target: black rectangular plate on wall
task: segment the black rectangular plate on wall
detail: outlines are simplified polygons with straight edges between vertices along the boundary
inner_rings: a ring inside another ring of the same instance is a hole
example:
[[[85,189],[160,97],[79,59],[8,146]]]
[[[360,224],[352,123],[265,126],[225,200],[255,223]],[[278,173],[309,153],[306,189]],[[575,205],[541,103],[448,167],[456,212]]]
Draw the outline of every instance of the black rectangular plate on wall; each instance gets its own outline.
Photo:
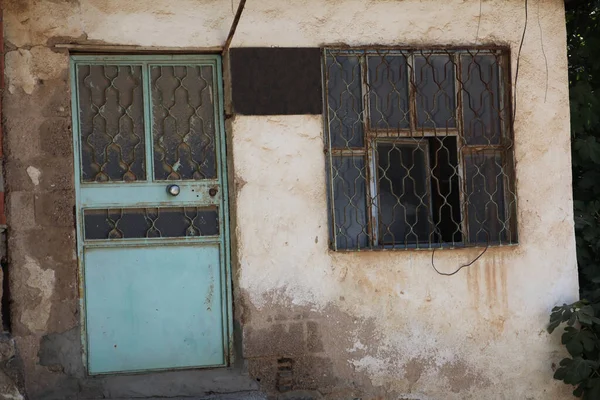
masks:
[[[272,48],[231,48],[230,53],[233,107],[235,113],[246,115],[281,115],[322,114],[321,53],[321,48]]]

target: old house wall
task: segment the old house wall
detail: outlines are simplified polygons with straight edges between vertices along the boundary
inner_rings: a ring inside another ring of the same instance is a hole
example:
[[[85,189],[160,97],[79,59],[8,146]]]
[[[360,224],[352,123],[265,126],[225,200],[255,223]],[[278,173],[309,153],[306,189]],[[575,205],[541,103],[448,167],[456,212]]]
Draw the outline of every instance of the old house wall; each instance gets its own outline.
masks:
[[[529,21],[519,59],[517,55],[525,22],[524,0],[451,1],[423,0],[306,0],[298,2],[248,1],[232,46],[318,46],[340,43],[357,46],[375,44],[412,46],[498,44],[511,46],[516,99],[515,140],[520,245],[512,248],[490,248],[476,264],[449,278],[434,273],[429,251],[335,253],[328,250],[327,211],[322,116],[236,116],[228,123],[233,201],[235,318],[241,327],[238,344],[251,376],[271,393],[292,389],[317,390],[330,398],[485,399],[567,399],[570,391],[552,380],[552,364],[561,358],[558,340],[543,331],[552,305],[577,298],[577,288],[571,190],[567,68],[564,14],[562,0],[529,0]],[[53,46],[57,43],[88,43],[193,49],[223,45],[234,14],[230,2],[207,0],[145,0],[126,2],[106,0],[38,1],[4,0],[6,87],[3,99],[12,326],[31,398],[65,398],[71,396],[141,397],[155,395],[181,396],[184,384],[166,389],[169,381],[197,381],[197,374],[177,373],[163,380],[162,392],[148,393],[141,378],[86,379],[80,361],[78,284],[75,252],[73,175],[67,51]],[[437,268],[447,272],[474,258],[480,250],[443,250],[435,253]],[[239,381],[232,390],[241,391],[257,389],[251,383]]]

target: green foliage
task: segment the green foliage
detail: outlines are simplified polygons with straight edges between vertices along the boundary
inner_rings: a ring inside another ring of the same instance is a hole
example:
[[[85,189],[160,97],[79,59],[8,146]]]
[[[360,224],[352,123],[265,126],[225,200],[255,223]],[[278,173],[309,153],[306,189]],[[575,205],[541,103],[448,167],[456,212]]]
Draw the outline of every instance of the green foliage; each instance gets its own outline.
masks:
[[[600,244],[600,20],[600,0],[567,2],[567,31],[569,67],[574,203],[577,256],[580,277],[581,299],[587,299],[569,305],[565,304],[552,310],[548,330],[551,334],[558,326],[565,325],[561,340],[570,356],[562,360],[553,377],[576,387],[573,394],[586,400],[600,399]]]
[[[575,226],[580,277],[581,297],[595,303],[600,302],[600,51],[600,0],[567,3],[567,19],[571,120]]]
[[[573,304],[553,308],[550,318],[550,323],[547,331],[551,333],[562,324],[566,324],[561,340],[571,357],[563,359],[554,374],[554,378],[576,386],[573,394],[586,400],[595,400],[600,399],[600,319],[596,316],[600,311],[600,304],[593,305],[586,301],[580,301]]]

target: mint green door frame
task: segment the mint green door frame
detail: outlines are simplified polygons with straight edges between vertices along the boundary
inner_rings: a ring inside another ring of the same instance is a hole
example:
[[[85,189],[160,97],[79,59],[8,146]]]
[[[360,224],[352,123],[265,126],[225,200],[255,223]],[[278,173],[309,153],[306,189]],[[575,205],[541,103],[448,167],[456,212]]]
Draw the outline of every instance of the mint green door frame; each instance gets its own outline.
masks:
[[[70,61],[75,186],[76,192],[77,252],[78,260],[82,353],[84,365],[89,366],[85,272],[85,249],[153,248],[157,246],[179,246],[200,247],[214,243],[220,247],[220,293],[222,301],[223,364],[206,367],[227,366],[232,360],[232,340],[233,334],[229,223],[226,146],[224,127],[223,92],[221,59],[219,55],[72,55]],[[80,118],[78,90],[78,65],[112,65],[119,66],[138,65],[143,69],[144,117],[146,182],[120,182],[86,183],[82,182],[80,131]],[[217,179],[207,179],[199,181],[170,181],[190,190],[183,190],[177,198],[169,197],[165,190],[165,181],[154,181],[154,154],[152,134],[150,66],[195,66],[199,64],[212,66],[215,93],[214,114],[215,146],[217,173]],[[85,241],[83,212],[85,208],[135,207],[192,206],[196,204],[218,206],[219,230],[218,242],[214,237],[199,236],[171,238],[135,238],[115,240]],[[219,186],[218,196],[208,195],[209,188]]]

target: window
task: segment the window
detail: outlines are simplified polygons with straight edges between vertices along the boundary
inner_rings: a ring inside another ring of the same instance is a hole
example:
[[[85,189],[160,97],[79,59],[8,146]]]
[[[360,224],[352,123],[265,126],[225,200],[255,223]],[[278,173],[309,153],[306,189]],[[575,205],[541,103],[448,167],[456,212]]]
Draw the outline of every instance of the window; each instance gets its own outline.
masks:
[[[418,248],[503,245],[516,244],[516,197],[514,177],[513,142],[510,118],[510,98],[508,90],[508,58],[506,52],[494,50],[431,50],[427,51],[389,50],[328,50],[324,52],[324,73],[326,116],[326,151],[328,161],[331,247],[336,250],[350,250],[388,248]]]

